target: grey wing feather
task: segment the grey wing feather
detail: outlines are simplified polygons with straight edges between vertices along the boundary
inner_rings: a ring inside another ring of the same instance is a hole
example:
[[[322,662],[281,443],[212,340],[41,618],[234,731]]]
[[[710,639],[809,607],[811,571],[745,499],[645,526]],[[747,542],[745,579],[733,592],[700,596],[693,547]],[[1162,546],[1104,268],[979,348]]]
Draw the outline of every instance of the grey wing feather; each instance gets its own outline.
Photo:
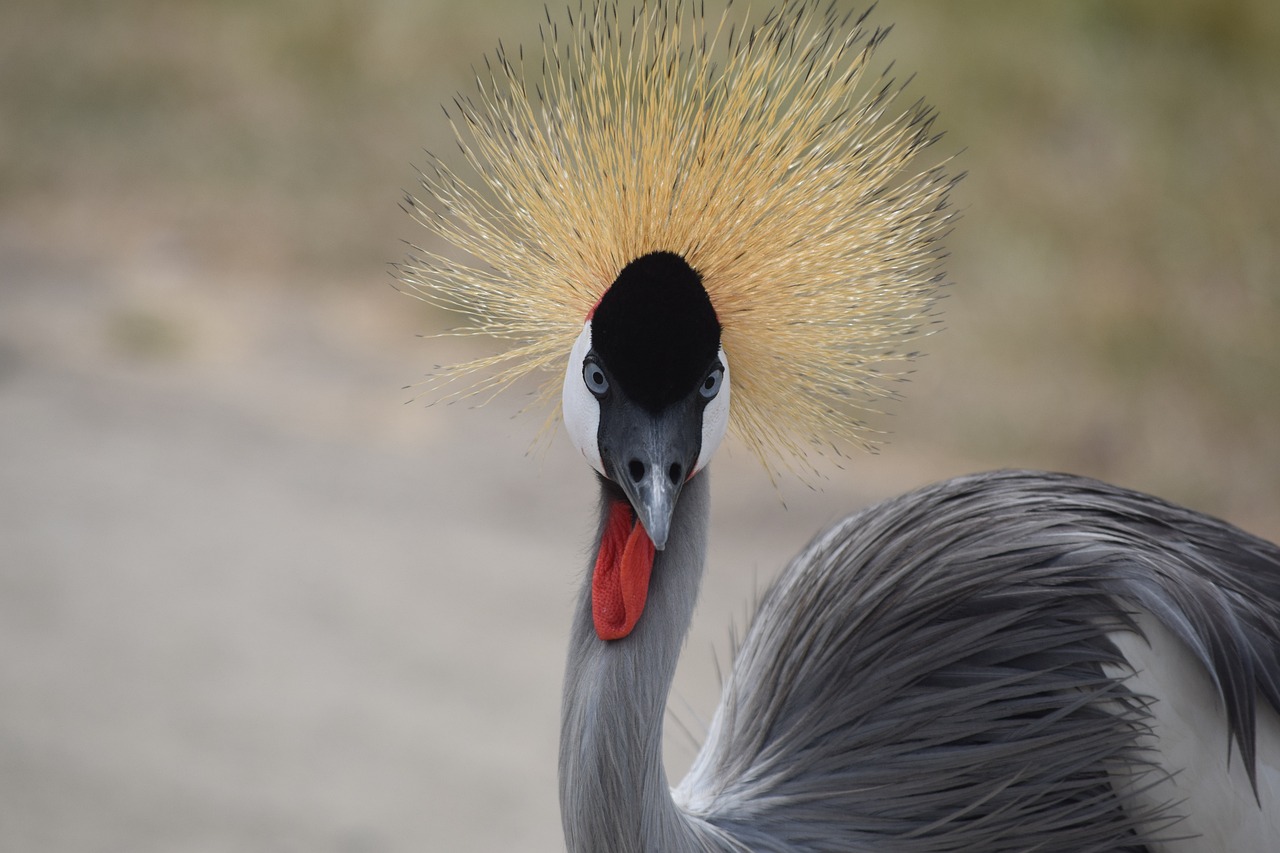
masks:
[[[1162,779],[1152,755],[1139,745],[1151,722],[1145,701],[1103,670],[1126,664],[1106,634],[1134,626],[1133,611],[1148,610],[1190,647],[1211,675],[1225,705],[1227,725],[1254,780],[1255,696],[1280,709],[1280,548],[1218,521],[1153,498],[1082,478],[1029,472],[999,472],[950,480],[865,510],[819,536],[797,557],[763,598],[731,671],[707,742],[675,798],[688,811],[759,851],[890,849],[907,853],[971,850],[1138,851],[1154,835],[1176,836],[1174,805],[1141,806],[1136,795]]]

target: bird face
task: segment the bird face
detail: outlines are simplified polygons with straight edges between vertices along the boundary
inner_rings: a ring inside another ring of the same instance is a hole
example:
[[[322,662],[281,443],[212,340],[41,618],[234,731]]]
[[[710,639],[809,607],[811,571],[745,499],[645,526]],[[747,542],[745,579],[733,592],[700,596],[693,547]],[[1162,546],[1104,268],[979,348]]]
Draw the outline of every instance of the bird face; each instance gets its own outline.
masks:
[[[729,363],[720,344],[720,325],[699,276],[678,254],[662,252],[646,255],[628,264],[598,303],[573,346],[566,371],[563,395],[564,420],[571,439],[595,470],[621,488],[656,550],[665,548],[672,513],[683,484],[706,465],[724,435],[729,418]]]

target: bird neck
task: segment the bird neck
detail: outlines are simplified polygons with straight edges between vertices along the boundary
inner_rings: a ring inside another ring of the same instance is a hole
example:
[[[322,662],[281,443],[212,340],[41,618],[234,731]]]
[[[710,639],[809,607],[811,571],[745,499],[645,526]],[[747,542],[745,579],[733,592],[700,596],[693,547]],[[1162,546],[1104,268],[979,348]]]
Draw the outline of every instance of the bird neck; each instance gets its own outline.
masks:
[[[655,555],[647,603],[633,632],[619,640],[601,641],[593,624],[590,570],[578,601],[571,634],[563,696],[559,770],[561,813],[569,851],[632,851],[698,849],[696,826],[674,806],[662,762],[663,717],[676,665],[691,619],[704,566],[709,512],[709,482],[705,470],[686,483],[678,499],[666,548]],[[610,501],[616,499],[603,484],[600,536],[608,519]]]

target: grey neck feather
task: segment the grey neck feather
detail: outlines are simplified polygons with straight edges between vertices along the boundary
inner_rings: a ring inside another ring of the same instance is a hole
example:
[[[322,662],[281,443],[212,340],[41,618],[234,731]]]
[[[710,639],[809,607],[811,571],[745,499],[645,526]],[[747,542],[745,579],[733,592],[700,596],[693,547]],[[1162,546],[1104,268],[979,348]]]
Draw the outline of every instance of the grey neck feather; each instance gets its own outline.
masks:
[[[675,667],[691,621],[704,566],[709,512],[709,482],[705,470],[684,485],[677,504],[666,549],[656,553],[645,610],[632,634],[618,641],[602,641],[596,634],[592,620],[590,567],[580,595],[573,622],[563,694],[559,771],[562,820],[569,851],[629,853],[656,850],[698,850],[705,846],[702,839],[715,831],[679,811],[673,803],[662,762],[663,717]],[[601,489],[601,526],[596,538],[597,548],[608,511],[609,495]]]

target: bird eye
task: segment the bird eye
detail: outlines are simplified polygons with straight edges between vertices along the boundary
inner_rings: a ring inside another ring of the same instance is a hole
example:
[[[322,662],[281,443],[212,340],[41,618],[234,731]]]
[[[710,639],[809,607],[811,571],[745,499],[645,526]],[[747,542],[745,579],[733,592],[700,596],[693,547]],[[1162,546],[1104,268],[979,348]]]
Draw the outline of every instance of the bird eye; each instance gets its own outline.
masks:
[[[709,400],[715,397],[719,391],[722,383],[724,372],[723,368],[717,367],[709,373],[700,387],[700,392],[703,397]]]
[[[596,362],[588,361],[584,364],[583,378],[586,386],[590,392],[598,397],[606,393],[609,388],[609,382],[602,368]]]

